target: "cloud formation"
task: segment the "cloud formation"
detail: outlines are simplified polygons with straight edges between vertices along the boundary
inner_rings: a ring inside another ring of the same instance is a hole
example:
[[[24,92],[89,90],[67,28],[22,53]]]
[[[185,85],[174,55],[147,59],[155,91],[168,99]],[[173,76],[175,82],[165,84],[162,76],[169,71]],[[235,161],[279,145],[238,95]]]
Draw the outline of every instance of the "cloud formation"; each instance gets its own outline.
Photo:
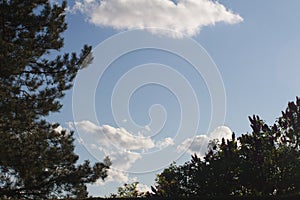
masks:
[[[96,183],[97,185],[101,185],[101,186],[106,184],[110,182],[116,182],[121,184],[126,183],[130,181],[129,175],[126,173],[122,171],[114,169],[115,168],[112,168],[108,169],[107,175],[108,175],[106,179],[105,180],[104,182],[102,179],[98,179]]]
[[[148,192],[149,191],[150,193],[151,189],[148,185],[147,185],[140,183],[138,183],[137,188],[138,191],[141,192]]]
[[[119,151],[115,152],[110,152],[110,154],[109,155],[115,168],[124,170],[128,170],[137,160],[142,158],[141,154],[139,153],[128,151]]]
[[[162,149],[172,145],[174,145],[174,140],[172,138],[168,137],[166,138],[164,138],[164,139],[157,142],[156,143],[156,147],[160,149]]]
[[[127,131],[126,129],[122,128],[116,128],[108,125],[98,126],[93,123],[89,121],[82,121],[78,122],[75,122],[75,125],[78,130],[93,138],[94,142],[98,144],[92,143],[89,144],[93,146],[99,146],[109,147],[113,145],[120,149],[127,150],[132,150],[149,149],[155,147],[154,143],[150,137],[146,137],[142,135],[135,135]]]
[[[142,157],[141,154],[133,152],[127,151],[113,151],[109,149],[104,150],[108,156],[109,155],[110,158],[112,162],[112,166],[108,171],[108,175],[104,182],[103,181],[99,179],[96,184],[103,185],[104,185],[110,182],[116,182],[121,184],[130,182],[131,180],[128,173],[124,171],[129,169],[136,161]]]
[[[191,154],[197,153],[200,157],[204,156],[208,149],[207,148],[209,141],[213,140],[214,139],[218,139],[219,141],[223,138],[226,139],[230,139],[232,136],[232,132],[229,127],[223,126],[219,126],[212,132],[208,135],[196,135],[196,136],[192,138],[188,138],[181,143],[181,144],[177,146],[177,150],[180,151],[186,151]]]
[[[107,125],[98,126],[90,121],[84,120],[86,121],[82,121],[71,123],[69,123],[69,128],[74,130],[76,128],[77,132],[79,133],[78,142],[86,147],[96,158],[100,159],[102,153],[103,154],[109,156],[112,161],[112,167],[108,171],[108,176],[105,182],[100,181],[96,182],[101,185],[110,182],[115,181],[119,183],[124,183],[130,181],[129,176],[127,172],[133,165],[136,161],[142,158],[142,153],[150,149],[155,148],[162,149],[174,144],[173,139],[171,138],[162,138],[161,140],[157,141],[152,140],[151,137],[145,136],[140,133],[136,134],[131,133],[124,128],[117,128]]]
[[[229,24],[234,24],[243,21],[243,18],[239,15],[234,13],[219,2],[210,0],[179,0],[175,3],[171,0],[92,0],[77,0],[71,11],[79,11],[87,16],[88,22],[101,27],[111,27],[117,30],[126,30],[152,28],[160,28],[158,29],[151,29],[153,33],[160,34],[166,34],[173,37],[193,36],[197,35],[204,26],[214,25],[217,23],[221,22]],[[160,29],[165,29],[172,30],[172,33],[168,31],[163,31]]]
[[[161,150],[170,146],[177,145],[177,153],[185,151],[192,154],[196,153],[203,157],[207,151],[207,146],[210,140],[215,139],[221,140],[221,138],[230,139],[232,135],[232,131],[226,126],[220,126],[208,135],[197,135],[192,138],[187,138],[180,144],[176,143],[171,137],[161,138],[157,141],[154,141],[151,137],[145,136],[139,133],[135,134],[131,133],[123,128],[117,128],[107,125],[99,126],[89,121],[79,121],[81,122],[69,123],[70,129],[76,128],[80,136],[79,138],[79,142],[86,147],[94,155],[100,156],[101,153],[110,157],[113,163],[111,168],[108,172],[108,177],[104,183],[98,180],[98,184],[102,185],[109,182],[125,183],[131,180],[128,173],[133,165],[139,160],[143,158],[143,152],[147,152],[151,149],[156,149]]]

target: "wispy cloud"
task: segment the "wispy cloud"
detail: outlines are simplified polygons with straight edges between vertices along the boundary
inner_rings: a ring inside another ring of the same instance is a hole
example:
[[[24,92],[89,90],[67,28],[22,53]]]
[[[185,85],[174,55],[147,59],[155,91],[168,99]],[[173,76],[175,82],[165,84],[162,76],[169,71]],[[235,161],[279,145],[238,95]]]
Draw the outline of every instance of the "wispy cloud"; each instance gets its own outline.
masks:
[[[168,29],[178,33],[165,32],[157,29],[151,29],[153,33],[160,34],[167,34],[173,37],[193,36],[197,35],[204,26],[214,25],[219,22],[230,24],[234,24],[243,21],[243,18],[239,15],[234,13],[219,2],[210,0],[179,0],[175,3],[170,0],[91,0],[77,0],[71,10],[75,12],[79,11],[87,16],[87,20],[94,25],[104,27],[111,27],[118,30],[126,30],[151,28]]]

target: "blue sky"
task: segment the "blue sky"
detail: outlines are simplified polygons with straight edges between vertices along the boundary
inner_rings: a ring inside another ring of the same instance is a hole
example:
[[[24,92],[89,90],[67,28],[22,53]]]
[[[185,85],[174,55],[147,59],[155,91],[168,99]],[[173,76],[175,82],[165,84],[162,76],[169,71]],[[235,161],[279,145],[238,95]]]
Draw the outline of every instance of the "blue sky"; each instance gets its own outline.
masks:
[[[300,2],[296,0],[283,1],[275,0],[229,1],[221,0],[217,3],[206,0],[178,0],[176,5],[168,0],[133,0],[121,1],[117,0],[103,1],[83,0],[81,1],[68,1],[70,9],[67,14],[68,29],[65,33],[65,45],[63,52],[78,51],[85,44],[93,45],[95,59],[92,65],[80,72],[75,84],[74,90],[68,92],[63,101],[64,106],[60,113],[50,116],[51,120],[60,122],[63,127],[77,129],[76,138],[82,138],[76,141],[76,150],[82,159],[99,160],[105,155],[112,157],[114,163],[108,179],[105,183],[99,182],[89,188],[92,195],[101,196],[114,192],[123,182],[139,181],[142,187],[153,185],[156,174],[173,160],[179,163],[189,160],[190,153],[197,152],[203,156],[209,138],[229,137],[232,130],[238,135],[250,131],[248,116],[255,114],[272,124],[286,106],[288,101],[293,101],[300,92],[300,36],[300,27],[297,19],[300,19]],[[199,61],[212,60],[207,64],[209,77],[198,72],[184,55],[177,55],[170,51],[172,44],[181,44],[187,55],[199,51]],[[133,49],[125,54],[117,54],[120,49],[134,45],[144,40],[148,43],[160,41],[159,45],[168,44],[167,49],[141,47],[139,50]],[[225,121],[217,120],[219,124],[210,125],[213,109],[222,110],[223,102],[226,109]],[[116,54],[117,58],[110,63],[101,77],[96,72],[107,57]],[[226,103],[222,91],[213,96],[209,88],[224,87],[226,95]],[[125,92],[135,85],[140,86],[128,97]],[[147,29],[136,33],[135,28],[143,28],[147,26],[157,27],[161,29]],[[201,44],[203,48],[193,49],[195,43]],[[198,125],[197,130],[193,132],[192,123]],[[121,40],[127,34],[130,40]],[[220,77],[213,72],[217,68]],[[128,109],[131,119],[125,114]],[[165,84],[175,84],[172,87]]]

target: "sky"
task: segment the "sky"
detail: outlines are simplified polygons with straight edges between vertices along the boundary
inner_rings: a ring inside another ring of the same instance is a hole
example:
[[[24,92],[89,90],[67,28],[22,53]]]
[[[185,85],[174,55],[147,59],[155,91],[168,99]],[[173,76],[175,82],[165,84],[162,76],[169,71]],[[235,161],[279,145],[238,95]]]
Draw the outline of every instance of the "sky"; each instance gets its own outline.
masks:
[[[198,153],[201,157],[205,154],[209,141],[213,139],[230,138],[233,131],[237,136],[251,131],[247,116],[258,115],[271,125],[284,109],[289,101],[293,101],[300,93],[300,27],[298,21],[300,4],[298,0],[281,1],[277,0],[227,1],[193,0],[76,0],[68,2],[67,16],[68,30],[64,33],[65,45],[62,52],[78,52],[84,44],[92,45],[94,60],[90,66],[80,71],[76,79],[73,89],[68,92],[63,100],[64,106],[61,111],[50,116],[50,120],[60,123],[62,127],[75,131],[76,141],[76,151],[82,160],[88,159],[93,162],[100,161],[107,155],[111,158],[113,163],[106,181],[100,181],[89,187],[90,195],[102,196],[117,192],[117,187],[124,183],[139,181],[139,190],[146,190],[154,184],[155,176],[174,161],[180,165],[189,160],[191,154]]]

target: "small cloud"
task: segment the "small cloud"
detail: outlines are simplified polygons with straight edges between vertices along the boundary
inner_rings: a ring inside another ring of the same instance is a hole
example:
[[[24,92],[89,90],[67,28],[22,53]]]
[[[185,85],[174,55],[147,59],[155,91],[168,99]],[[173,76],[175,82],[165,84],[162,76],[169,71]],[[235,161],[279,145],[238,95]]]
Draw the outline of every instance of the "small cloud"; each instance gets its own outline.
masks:
[[[151,128],[147,125],[143,128],[147,131],[150,132],[151,130]]]
[[[219,139],[219,140],[223,138],[226,139],[224,140],[231,139],[232,137],[232,132],[230,128],[225,126],[221,126],[217,127],[214,131],[209,134],[209,138],[212,139]]]
[[[82,137],[84,136],[87,140],[93,141],[97,141],[99,146],[104,146],[109,147],[112,145],[118,148],[123,150],[125,149],[132,150],[149,149],[154,147],[154,143],[151,139],[150,137],[146,137],[142,135],[135,135],[129,132],[124,128],[117,128],[107,125],[98,126],[93,123],[89,121],[82,121],[78,122],[75,122],[76,129],[80,132]]]
[[[157,142],[156,141],[156,145],[155,146],[160,149],[166,148],[166,147],[174,145],[174,140],[172,138],[168,137],[166,138],[164,138],[164,139]]]
[[[204,26],[209,26],[221,22],[229,24],[234,24],[243,21],[243,19],[240,15],[236,14],[217,1],[209,0],[179,0],[175,3],[171,0],[77,0],[71,11],[72,12],[78,11],[86,15],[89,22],[97,26],[104,27],[111,27],[117,30],[122,30],[145,29],[149,27],[158,29],[152,29],[152,32],[156,34],[162,34],[174,37],[180,38],[185,35],[190,36],[196,36]],[[177,32],[176,34],[166,31],[162,31],[163,28]]]
[[[197,153],[201,155],[201,156],[204,155],[207,149],[208,144],[209,140],[209,137],[205,135],[197,135],[193,138],[188,138],[181,143],[177,148],[178,151],[183,152],[181,151],[186,151],[191,154]]]
[[[142,158],[142,157],[140,153],[133,152],[126,150],[124,151],[110,152],[109,155],[110,159],[111,158],[113,165],[112,167],[119,169],[121,169],[125,171],[129,169],[137,160]]]
[[[138,183],[137,188],[138,191],[141,192],[145,192],[145,193],[149,191],[150,193],[151,189],[148,185],[147,185],[140,183]]]
[[[231,129],[225,126],[220,126],[218,127],[208,135],[196,135],[196,136],[192,138],[188,138],[181,143],[181,144],[177,146],[177,149],[179,152],[186,151],[191,154],[192,154],[196,153],[200,155],[200,157],[204,156],[208,149],[208,144],[210,140],[216,139],[221,140],[222,138],[229,139],[231,138],[232,134],[232,133]]]
[[[107,175],[108,175],[106,179],[105,180],[104,182],[102,179],[97,180],[96,184],[99,185],[103,186],[104,185],[110,182],[115,182],[123,184],[123,183],[127,183],[130,179],[128,174],[122,171],[114,169],[115,168],[112,168],[108,169]]]
[[[95,155],[102,155],[109,156],[112,162],[111,168],[116,170],[111,172],[111,176],[115,177],[108,180],[114,181],[117,179],[124,180],[127,173],[120,174],[119,178],[115,175],[116,171],[125,171],[129,170],[136,161],[142,158],[142,152],[155,147],[155,142],[149,137],[144,136],[141,134],[136,135],[129,132],[124,128],[117,128],[107,125],[98,126],[90,121],[84,120],[86,121],[82,121],[71,123],[69,123],[70,128],[77,130],[79,135],[78,140],[79,143],[86,146]]]

